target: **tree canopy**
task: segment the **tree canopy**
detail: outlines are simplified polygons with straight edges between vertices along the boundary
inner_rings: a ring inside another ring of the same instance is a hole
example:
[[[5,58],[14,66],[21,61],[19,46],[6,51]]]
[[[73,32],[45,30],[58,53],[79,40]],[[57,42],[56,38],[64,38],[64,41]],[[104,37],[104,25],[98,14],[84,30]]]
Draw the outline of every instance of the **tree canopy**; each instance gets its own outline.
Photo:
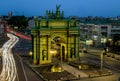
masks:
[[[26,25],[28,25],[27,20],[25,16],[14,16],[10,17],[10,19],[8,20],[8,24],[14,27],[15,26],[17,26],[20,30],[21,28],[24,29],[28,26]]]

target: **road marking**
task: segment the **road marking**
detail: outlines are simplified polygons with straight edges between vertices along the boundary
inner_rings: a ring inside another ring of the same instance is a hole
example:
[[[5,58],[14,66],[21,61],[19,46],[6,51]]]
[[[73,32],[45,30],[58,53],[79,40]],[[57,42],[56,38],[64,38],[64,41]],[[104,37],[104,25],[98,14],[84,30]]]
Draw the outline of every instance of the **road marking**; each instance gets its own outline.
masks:
[[[27,77],[23,64],[22,60],[20,58],[20,62],[24,73],[26,81],[28,81]]]

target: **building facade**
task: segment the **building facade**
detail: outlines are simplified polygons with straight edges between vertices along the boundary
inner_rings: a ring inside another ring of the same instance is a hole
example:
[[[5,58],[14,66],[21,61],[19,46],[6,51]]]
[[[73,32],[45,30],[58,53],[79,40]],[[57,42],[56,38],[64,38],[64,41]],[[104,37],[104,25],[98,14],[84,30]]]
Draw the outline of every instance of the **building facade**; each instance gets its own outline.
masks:
[[[116,24],[111,24],[111,37],[115,35],[116,34],[120,34],[120,24],[118,23],[114,23]]]
[[[28,21],[28,29],[32,29],[34,26],[34,19],[32,19]]]
[[[108,40],[109,39],[110,39],[113,32],[112,31],[112,26],[108,24],[103,24],[105,25],[101,24],[96,24],[98,25],[92,24],[82,24],[78,25],[80,26],[80,32],[81,30],[80,35],[80,40],[81,40],[85,41],[86,44],[86,41],[90,40],[94,41],[92,42],[94,43],[91,43],[92,46],[99,47],[105,47]]]
[[[105,25],[98,25],[98,40],[100,43],[100,47],[106,47],[106,45],[109,38],[110,40],[111,36],[111,25],[107,24]]]
[[[6,39],[7,35],[6,29],[7,27],[7,22],[2,20],[0,20],[0,37],[3,37],[1,38],[5,37]]]

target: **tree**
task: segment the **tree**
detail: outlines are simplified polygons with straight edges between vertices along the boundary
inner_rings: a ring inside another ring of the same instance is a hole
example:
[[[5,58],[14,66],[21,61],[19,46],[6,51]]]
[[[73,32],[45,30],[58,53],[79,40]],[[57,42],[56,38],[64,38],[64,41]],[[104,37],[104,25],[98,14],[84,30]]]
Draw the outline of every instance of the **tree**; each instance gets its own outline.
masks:
[[[26,29],[27,25],[28,25],[27,20],[25,16],[13,16],[8,20],[8,24],[14,26],[12,27],[17,26],[18,26],[18,29]]]
[[[119,45],[120,38],[120,34],[117,34],[113,35],[113,41],[112,50],[115,51],[120,51],[120,43]]]

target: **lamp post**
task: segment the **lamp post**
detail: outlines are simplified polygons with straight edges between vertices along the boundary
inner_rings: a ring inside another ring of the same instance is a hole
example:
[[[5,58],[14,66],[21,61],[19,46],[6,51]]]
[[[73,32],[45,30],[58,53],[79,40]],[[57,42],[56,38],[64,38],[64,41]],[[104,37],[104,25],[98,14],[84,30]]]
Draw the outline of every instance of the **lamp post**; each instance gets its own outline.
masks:
[[[103,65],[103,53],[106,51],[103,50],[100,55],[101,64],[100,65],[100,69],[102,73]]]

